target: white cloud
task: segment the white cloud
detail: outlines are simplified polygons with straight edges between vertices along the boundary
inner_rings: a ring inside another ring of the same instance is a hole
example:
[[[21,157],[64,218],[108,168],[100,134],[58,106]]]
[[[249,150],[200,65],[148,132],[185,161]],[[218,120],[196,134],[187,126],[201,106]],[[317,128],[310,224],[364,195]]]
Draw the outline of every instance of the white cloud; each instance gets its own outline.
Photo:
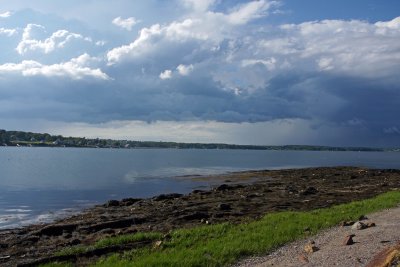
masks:
[[[276,58],[278,63],[286,61],[292,69],[299,69],[311,71],[317,71],[321,70],[338,73],[345,73],[348,75],[354,75],[366,77],[382,77],[386,75],[392,75],[394,70],[400,68],[400,42],[395,42],[393,38],[400,38],[400,17],[387,22],[380,22],[373,24],[365,21],[353,20],[349,21],[339,20],[328,20],[308,22],[297,24],[288,24],[280,26],[280,31],[277,37],[272,36],[258,40],[253,40],[258,44],[258,48],[255,53],[259,56],[272,56]]]
[[[11,16],[13,14],[9,11],[7,11],[3,13],[0,13],[0,18],[7,18]]]
[[[252,1],[248,3],[240,5],[235,8],[227,15],[227,19],[230,23],[239,25],[241,24],[245,24],[251,20],[266,16],[266,12],[270,7],[274,5],[275,1],[259,0],[261,1]]]
[[[332,70],[334,67],[333,68],[332,63],[333,59],[331,58],[324,57],[322,58],[318,60],[317,59],[317,63],[320,69],[323,70]]]
[[[170,70],[167,70],[163,71],[161,74],[160,72],[159,78],[163,80],[170,79],[172,78],[172,71]]]
[[[384,22],[379,22],[375,23],[376,26],[380,28],[387,28],[395,30],[399,30],[400,28],[400,17],[397,17],[390,21]]]
[[[133,17],[131,17],[124,19],[120,17],[117,17],[113,19],[112,23],[117,26],[127,30],[130,31],[132,30],[133,26],[137,25],[136,24],[140,23],[140,20],[138,20]]]
[[[208,10],[216,1],[217,0],[181,0],[185,6],[192,9],[196,12],[203,12]]]
[[[97,46],[104,46],[107,42],[103,40],[99,40],[101,41],[96,41],[95,44]]]
[[[261,64],[265,66],[268,70],[274,70],[275,68],[276,60],[274,57],[270,57],[272,58],[266,60],[260,59],[248,59],[242,60],[242,66],[244,67],[251,66],[257,64]]]
[[[23,55],[30,51],[39,51],[47,54],[53,51],[58,48],[64,48],[66,45],[68,43],[75,39],[85,40],[83,41],[91,42],[91,39],[83,37],[81,34],[73,33],[66,30],[59,30],[55,32],[49,37],[43,40],[36,39],[35,35],[42,35],[45,33],[45,29],[42,25],[34,24],[28,24],[24,29],[22,39],[16,48],[16,51],[21,55]]]
[[[162,50],[169,54],[168,47],[183,46],[190,42],[198,42],[201,50],[211,50],[217,46],[222,41],[233,37],[238,29],[243,25],[248,23],[253,20],[267,15],[267,10],[275,3],[264,0],[254,1],[237,6],[228,13],[224,13],[208,11],[209,6],[215,1],[200,1],[188,0],[184,3],[191,6],[198,11],[179,21],[174,21],[167,25],[155,24],[148,28],[141,29],[139,36],[136,40],[128,45],[124,45],[113,49],[108,52],[107,57],[110,64],[116,63],[120,61],[128,61],[133,58],[141,57],[145,57],[147,53]]]
[[[88,66],[93,62],[98,61],[98,59],[91,57],[87,54],[84,54],[76,58],[71,59],[70,61],[57,64],[47,65],[42,64],[36,61],[30,60],[25,60],[20,63],[7,63],[0,66],[0,74],[15,73],[20,74],[27,77],[32,76],[57,77],[67,77],[74,80],[81,80],[87,77],[104,80],[108,80],[111,78],[98,68],[92,68]]]
[[[5,35],[9,37],[14,35],[18,32],[17,31],[16,29],[12,29],[0,28],[0,35]]]
[[[175,69],[177,69],[180,75],[185,76],[189,75],[192,71],[193,71],[194,67],[192,64],[188,65],[185,65],[181,64]]]

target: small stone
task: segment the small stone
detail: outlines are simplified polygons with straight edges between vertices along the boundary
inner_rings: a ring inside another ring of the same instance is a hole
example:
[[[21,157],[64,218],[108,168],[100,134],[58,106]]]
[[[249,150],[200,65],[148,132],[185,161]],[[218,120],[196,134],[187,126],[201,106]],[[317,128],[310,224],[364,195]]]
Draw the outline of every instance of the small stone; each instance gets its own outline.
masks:
[[[308,257],[306,255],[302,254],[300,255],[299,255],[298,259],[303,263],[309,263]]]
[[[354,242],[352,238],[356,235],[352,234],[351,235],[347,235],[344,240],[343,243],[343,245],[350,245],[354,244]]]
[[[319,250],[319,249],[316,245],[315,247],[315,243],[316,242],[312,241],[311,242],[306,245],[305,244],[304,251],[309,254],[310,254],[315,252]]]
[[[377,226],[376,225],[374,222],[370,222],[366,224],[368,228],[373,227]]]
[[[162,241],[160,240],[158,241],[157,241],[154,243],[153,248],[160,248],[162,244]]]
[[[354,223],[351,228],[351,229],[355,230],[359,230],[366,229],[367,227],[367,225],[359,221],[355,223]]]

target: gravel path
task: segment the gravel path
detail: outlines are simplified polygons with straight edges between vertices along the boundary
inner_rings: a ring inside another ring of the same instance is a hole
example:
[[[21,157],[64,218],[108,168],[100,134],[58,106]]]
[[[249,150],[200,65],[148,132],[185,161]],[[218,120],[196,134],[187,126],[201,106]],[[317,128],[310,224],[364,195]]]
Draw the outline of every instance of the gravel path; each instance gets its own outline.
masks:
[[[233,266],[236,267],[244,267],[255,266],[259,267],[270,266],[316,266],[320,267],[325,266],[365,266],[374,256],[385,248],[394,246],[400,242],[400,206],[395,208],[372,214],[367,215],[368,219],[362,222],[374,222],[377,226],[361,230],[352,230],[351,226],[339,227],[335,227],[322,232],[316,236],[311,237],[305,240],[296,241],[281,248],[271,254],[264,257],[255,257],[244,260]],[[311,254],[304,253],[304,246],[313,240],[319,250]],[[353,245],[343,245],[344,238],[350,234],[355,234]]]

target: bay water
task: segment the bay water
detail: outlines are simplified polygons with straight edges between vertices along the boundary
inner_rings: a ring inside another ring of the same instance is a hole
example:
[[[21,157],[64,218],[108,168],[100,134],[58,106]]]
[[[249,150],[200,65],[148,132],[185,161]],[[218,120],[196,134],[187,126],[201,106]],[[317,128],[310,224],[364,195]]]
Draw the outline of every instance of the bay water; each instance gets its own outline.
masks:
[[[193,179],[185,176],[219,174],[233,171],[336,166],[353,166],[373,168],[400,168],[400,152],[344,152],[322,151],[215,150],[179,149],[111,149],[0,147],[0,229],[17,227],[34,223],[48,222],[58,217],[73,214],[84,208],[113,199],[120,199],[128,197],[143,198],[165,193],[187,193],[196,188],[208,189],[215,185],[213,181]]]

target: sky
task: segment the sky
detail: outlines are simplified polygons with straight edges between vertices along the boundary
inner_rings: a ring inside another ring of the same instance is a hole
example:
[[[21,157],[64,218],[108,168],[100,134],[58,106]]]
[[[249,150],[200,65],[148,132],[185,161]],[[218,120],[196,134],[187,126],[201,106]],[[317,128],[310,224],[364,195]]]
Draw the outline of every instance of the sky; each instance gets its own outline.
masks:
[[[104,0],[70,1],[48,0],[0,0],[0,129],[30,131],[64,135],[120,139],[189,142],[214,142],[263,145],[303,144],[310,145],[392,147],[400,147],[400,0],[325,0],[149,0],[145,1],[121,0],[108,1]]]

